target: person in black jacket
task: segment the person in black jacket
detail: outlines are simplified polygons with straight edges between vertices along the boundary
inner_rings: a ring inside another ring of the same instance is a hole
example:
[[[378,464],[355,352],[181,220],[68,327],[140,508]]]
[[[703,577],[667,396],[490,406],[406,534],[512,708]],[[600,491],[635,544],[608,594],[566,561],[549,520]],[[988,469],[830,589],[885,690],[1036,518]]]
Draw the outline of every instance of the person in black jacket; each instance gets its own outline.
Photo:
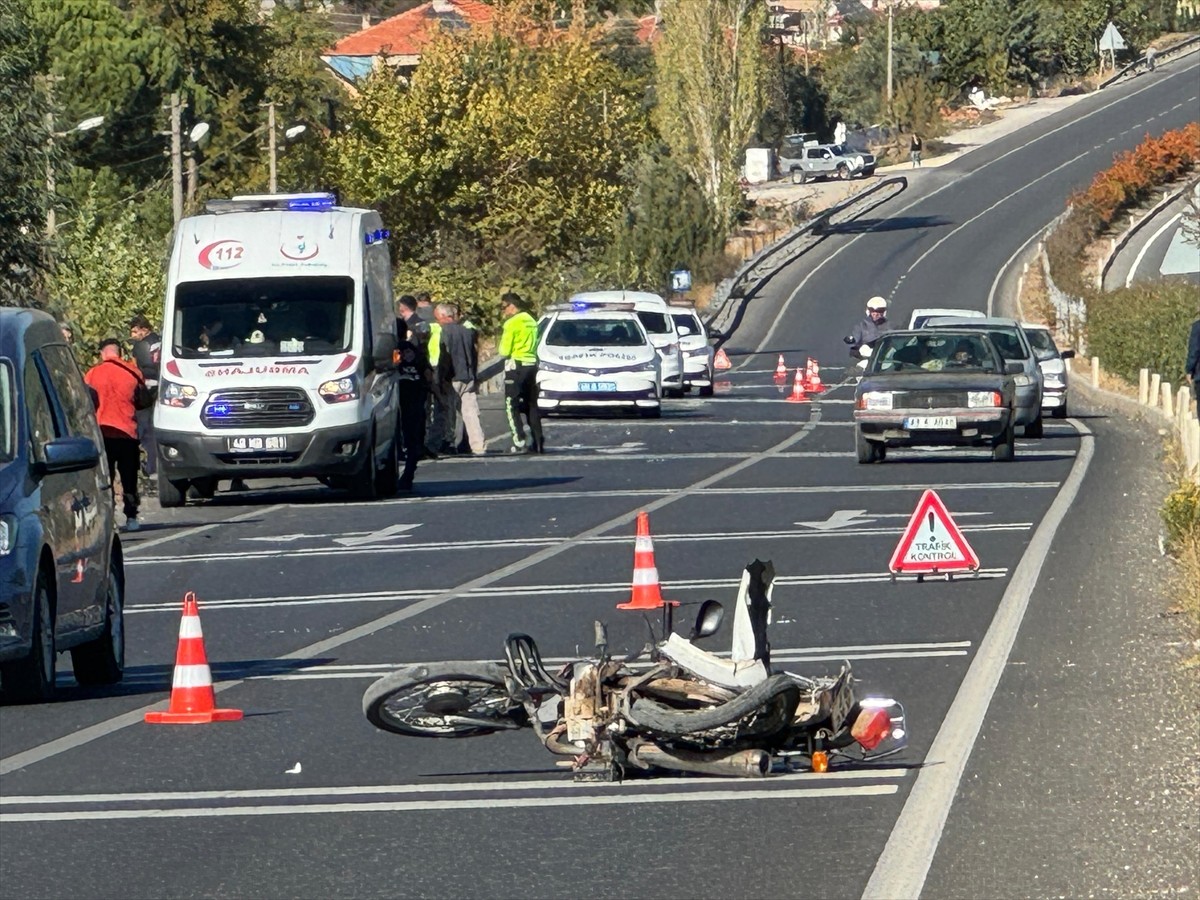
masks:
[[[129,330],[133,343],[132,350],[135,362],[152,397],[156,400],[158,387],[161,352],[161,336],[153,330],[149,320],[143,315],[136,315],[129,321]],[[149,408],[136,410],[139,442],[147,455],[141,469],[148,477],[156,474],[156,444],[153,425],[153,404]]]
[[[476,332],[459,321],[458,309],[454,304],[440,303],[435,308],[435,316],[440,326],[441,352],[439,358],[440,382],[447,387],[446,398],[450,404],[446,435],[450,447],[457,451],[465,436],[472,454],[481,455],[486,452],[485,439],[480,420],[478,401]]]
[[[1194,396],[1200,389],[1200,317],[1192,323],[1189,338],[1186,364],[1185,368]],[[1197,398],[1197,415],[1200,419],[1200,398]]]
[[[411,491],[418,462],[422,456],[425,438],[425,404],[432,378],[432,374],[424,348],[411,332],[401,327],[398,331],[399,340],[396,353],[398,382],[398,438],[403,446],[404,466],[398,485],[398,491]]]

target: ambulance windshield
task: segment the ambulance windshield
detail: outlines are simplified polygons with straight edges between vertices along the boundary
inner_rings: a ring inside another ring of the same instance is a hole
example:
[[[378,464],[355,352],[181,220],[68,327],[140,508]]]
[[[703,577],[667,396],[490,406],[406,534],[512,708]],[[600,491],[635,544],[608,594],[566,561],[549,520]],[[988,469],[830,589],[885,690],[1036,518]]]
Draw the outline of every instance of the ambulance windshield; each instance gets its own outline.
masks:
[[[317,355],[347,352],[352,342],[354,281],[347,277],[312,276],[277,278],[257,278],[181,283],[176,290],[172,335],[173,351],[178,358],[245,357],[292,355]]]

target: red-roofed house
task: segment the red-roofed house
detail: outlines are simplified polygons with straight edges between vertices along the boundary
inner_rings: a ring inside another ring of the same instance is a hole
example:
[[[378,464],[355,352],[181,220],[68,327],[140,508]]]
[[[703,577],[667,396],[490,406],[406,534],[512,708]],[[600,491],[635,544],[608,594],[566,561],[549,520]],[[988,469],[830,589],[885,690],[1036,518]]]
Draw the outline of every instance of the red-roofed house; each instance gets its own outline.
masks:
[[[340,77],[350,83],[367,76],[377,65],[385,65],[405,77],[411,76],[419,62],[422,50],[440,30],[467,29],[491,22],[493,8],[480,0],[432,0],[410,10],[343,38],[321,57]]]

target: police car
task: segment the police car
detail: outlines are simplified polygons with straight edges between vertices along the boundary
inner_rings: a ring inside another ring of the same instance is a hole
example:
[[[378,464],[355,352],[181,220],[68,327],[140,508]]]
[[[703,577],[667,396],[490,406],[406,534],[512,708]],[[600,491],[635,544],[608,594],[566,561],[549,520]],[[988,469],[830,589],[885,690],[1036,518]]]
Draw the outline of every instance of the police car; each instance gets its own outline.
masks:
[[[658,351],[661,361],[662,396],[679,397],[684,394],[684,359],[679,344],[679,336],[666,301],[658,294],[641,291],[607,290],[580,293],[572,296],[569,301],[576,304],[622,304],[633,310],[641,322],[651,342]]]
[[[661,358],[631,304],[575,302],[549,308],[539,323],[538,364],[538,408],[544,413],[588,410],[599,408],[632,409],[647,417],[659,417],[663,390]]]
[[[713,395],[714,367],[714,350],[708,338],[707,331],[693,307],[672,305],[671,313],[679,338],[679,344],[683,359],[683,384],[685,390],[698,389],[699,396],[705,397]]]

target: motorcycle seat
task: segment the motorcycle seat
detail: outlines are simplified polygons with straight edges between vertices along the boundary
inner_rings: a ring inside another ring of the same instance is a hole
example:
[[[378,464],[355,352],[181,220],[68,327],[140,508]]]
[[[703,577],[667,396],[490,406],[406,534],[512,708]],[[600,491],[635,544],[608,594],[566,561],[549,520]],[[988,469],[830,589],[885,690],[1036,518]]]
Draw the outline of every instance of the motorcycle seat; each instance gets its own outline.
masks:
[[[672,633],[659,648],[662,655],[699,678],[719,686],[741,691],[766,680],[769,673],[762,659],[734,660],[715,656],[698,647],[676,633]]]

